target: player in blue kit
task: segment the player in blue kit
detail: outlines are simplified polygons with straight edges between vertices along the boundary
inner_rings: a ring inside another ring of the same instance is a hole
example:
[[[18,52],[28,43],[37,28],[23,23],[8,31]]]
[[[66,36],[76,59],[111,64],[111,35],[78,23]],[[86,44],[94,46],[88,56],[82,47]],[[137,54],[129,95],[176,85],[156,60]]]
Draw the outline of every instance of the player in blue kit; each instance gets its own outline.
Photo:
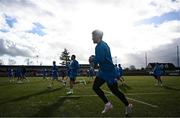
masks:
[[[94,68],[90,66],[90,68],[88,70],[88,75],[89,79],[93,80],[94,72]]]
[[[153,70],[153,74],[154,78],[158,81],[157,82],[156,86],[163,86],[161,78],[162,74],[163,76],[163,71],[159,64],[160,63],[156,63],[154,69]]]
[[[70,81],[70,91],[66,93],[68,94],[66,95],[70,95],[73,94],[73,86],[78,83],[82,83],[86,84],[86,81],[85,80],[77,81],[76,82],[77,73],[78,75],[79,64],[77,60],[76,61],[76,57],[77,56],[73,55],[72,54],[70,63],[68,67],[69,67],[69,74],[68,74]]]
[[[52,74],[51,72],[52,76],[51,82],[50,85],[49,84],[48,88],[52,88],[54,84],[54,80],[57,80],[58,81],[59,74],[58,71],[58,66],[57,68],[56,63],[57,62],[53,61]]]
[[[19,84],[23,83],[22,78],[22,71],[21,67],[17,67],[16,70],[17,83]]]
[[[7,72],[8,70],[8,76],[10,84],[12,82],[14,82],[14,70],[12,68],[8,68]]]
[[[48,71],[45,67],[43,70],[43,79],[49,79],[47,78],[48,76]]]
[[[129,103],[126,98],[124,94],[120,91],[119,92],[117,81],[117,72],[116,72],[114,64],[113,65],[110,49],[106,42],[105,43],[102,39],[103,35],[103,32],[99,30],[94,30],[92,33],[92,39],[95,44],[97,44],[95,48],[95,57],[90,56],[89,60],[91,64],[93,61],[94,65],[100,64],[99,65],[99,70],[94,81],[93,88],[93,89],[95,92],[102,100],[105,104],[104,111],[103,109],[102,113],[106,113],[107,112],[113,108],[113,106],[109,100],[107,98],[104,93],[101,89],[100,87],[105,83],[107,83],[108,86],[112,93],[115,95],[124,103],[125,107],[125,115],[128,116],[132,111],[132,104]]]
[[[27,73],[25,66],[21,66],[21,76],[22,80],[27,80],[25,81],[29,82],[29,80],[26,76],[26,71]]]
[[[65,83],[62,85],[66,86],[66,80],[67,82],[66,74],[66,70],[61,70],[61,78],[62,76],[61,82]]]
[[[118,63],[118,67],[117,68],[117,64],[115,64],[115,68],[117,72],[118,75],[117,78],[120,82],[121,80],[122,86],[125,85],[126,85],[125,82],[123,75],[123,70],[120,63],[119,65]]]

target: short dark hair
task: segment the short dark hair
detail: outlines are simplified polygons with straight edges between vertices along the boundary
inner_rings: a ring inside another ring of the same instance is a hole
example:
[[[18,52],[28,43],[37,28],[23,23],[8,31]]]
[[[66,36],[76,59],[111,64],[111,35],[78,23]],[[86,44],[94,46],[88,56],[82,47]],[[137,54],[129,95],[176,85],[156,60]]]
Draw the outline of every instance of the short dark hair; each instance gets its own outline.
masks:
[[[75,55],[71,55],[73,56],[71,57],[75,59],[77,57]]]

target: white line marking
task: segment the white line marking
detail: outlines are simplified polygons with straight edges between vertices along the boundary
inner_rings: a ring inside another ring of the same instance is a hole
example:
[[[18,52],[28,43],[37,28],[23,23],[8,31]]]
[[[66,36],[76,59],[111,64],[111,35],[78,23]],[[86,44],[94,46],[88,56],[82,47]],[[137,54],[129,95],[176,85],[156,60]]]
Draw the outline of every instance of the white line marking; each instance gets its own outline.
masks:
[[[157,108],[159,106],[155,105],[145,102],[131,98],[127,97],[127,99],[137,102],[150,106],[154,108]]]
[[[97,95],[95,94],[89,94],[85,95],[71,95],[67,96],[69,95],[65,96],[58,96],[61,97],[97,97]],[[129,93],[124,95],[140,95],[151,94],[149,95],[158,94],[171,94],[169,93],[164,93],[160,92],[162,93]],[[109,94],[104,94],[107,96],[112,96],[114,95],[110,92],[105,90],[103,90]]]
[[[108,91],[103,89],[103,91],[108,92],[106,93],[112,94],[112,93]]]
[[[128,93],[124,95],[147,95],[160,94],[170,94],[172,93],[161,92],[157,93],[159,92],[153,92],[149,93]]]
[[[80,97],[97,97],[99,95],[94,95],[96,94],[92,95],[71,95],[63,96],[59,96],[60,98],[67,97],[71,98]],[[110,94],[106,94],[106,96],[113,96]]]
[[[154,108],[157,108],[159,106],[155,105],[145,102],[131,98],[127,97],[127,99],[137,102],[143,104],[150,106]],[[112,93],[106,90],[102,90],[110,94],[112,94]]]
[[[69,98],[73,98],[86,97],[97,97],[97,95],[69,95],[65,96],[58,96],[61,98],[65,98],[65,97]],[[151,104],[138,100],[131,98],[127,97],[127,99],[137,102],[143,104],[150,106],[154,108],[157,108],[159,106]],[[106,96],[113,96],[113,94],[106,94]]]

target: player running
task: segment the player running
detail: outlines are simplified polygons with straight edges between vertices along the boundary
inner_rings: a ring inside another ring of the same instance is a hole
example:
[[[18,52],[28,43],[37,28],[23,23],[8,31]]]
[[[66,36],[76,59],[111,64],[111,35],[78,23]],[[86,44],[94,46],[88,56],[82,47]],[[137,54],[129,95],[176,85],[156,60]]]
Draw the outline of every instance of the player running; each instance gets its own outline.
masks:
[[[43,79],[46,79],[47,81],[48,77],[47,79],[48,75],[48,71],[45,67],[43,70]]]
[[[48,88],[52,88],[54,85],[54,80],[58,81],[59,74],[58,71],[58,66],[57,68],[56,63],[57,62],[53,61],[52,73],[52,77],[51,82]]]
[[[107,98],[104,93],[101,89],[100,87],[105,83],[107,83],[108,86],[112,93],[115,95],[124,103],[125,107],[125,115],[128,116],[132,111],[132,104],[129,103],[126,98],[124,94],[120,91],[119,91],[117,82],[116,77],[117,79],[117,75],[114,64],[113,65],[110,49],[106,42],[105,43],[102,39],[103,35],[103,32],[99,30],[94,30],[92,33],[92,38],[93,42],[97,44],[95,50],[95,56],[93,59],[92,55],[89,59],[90,63],[92,63],[93,61],[94,65],[100,64],[99,65],[99,71],[96,76],[95,81],[94,79],[93,89],[100,98],[101,98],[105,105],[104,109],[102,112],[102,113],[106,113],[107,112],[113,108],[113,106],[109,100]]]
[[[29,82],[29,80],[26,76],[26,70],[25,66],[22,66],[21,69],[21,76],[22,80],[27,80],[25,81]]]
[[[8,68],[7,72],[8,70],[8,75],[9,81],[10,83],[15,81],[14,76],[14,70],[12,68]]]
[[[89,79],[93,80],[94,74],[94,68],[90,66],[90,68],[88,70],[88,75]]]
[[[118,63],[118,67],[117,68],[117,64],[115,64],[115,68],[117,72],[118,75],[117,78],[120,82],[121,80],[122,86],[126,85],[124,78],[122,75],[123,75],[123,70],[120,63],[119,65]]]
[[[74,85],[78,83],[82,83],[86,84],[86,81],[84,80],[76,81],[77,73],[78,75],[79,64],[77,60],[76,61],[76,57],[77,56],[73,55],[72,54],[71,59],[69,66],[67,67],[69,67],[68,71],[69,69],[69,73],[70,85],[70,91],[66,93],[68,94],[66,95],[70,95],[73,94],[73,89]]]

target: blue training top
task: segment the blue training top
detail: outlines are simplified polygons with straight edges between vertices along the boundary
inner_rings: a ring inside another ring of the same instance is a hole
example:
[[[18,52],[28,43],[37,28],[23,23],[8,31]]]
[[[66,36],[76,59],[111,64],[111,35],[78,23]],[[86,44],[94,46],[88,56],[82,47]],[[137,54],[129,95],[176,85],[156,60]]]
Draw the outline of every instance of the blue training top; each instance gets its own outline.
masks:
[[[58,77],[59,76],[58,69],[56,65],[53,65],[52,72],[52,77]]]
[[[43,75],[44,77],[48,75],[48,73],[47,69],[43,69]]]
[[[163,73],[163,72],[159,64],[156,64],[153,71],[153,74],[157,76],[161,76]]]
[[[8,77],[12,77],[14,74],[13,69],[8,69]]]
[[[89,69],[89,76],[93,76],[94,74],[94,70],[91,66]]]
[[[123,74],[123,70],[122,67],[120,67],[118,68],[120,76],[124,75]]]
[[[98,64],[99,64],[99,72],[97,73],[97,77],[98,77],[106,81],[108,85],[109,84],[111,85],[116,82],[117,72],[116,72],[114,64],[113,65],[111,54],[110,49],[106,42],[102,41],[100,42],[96,45],[95,52],[95,58],[93,60],[95,65]]]
[[[120,77],[124,74],[123,73],[122,67],[115,67],[118,77]]]
[[[16,77],[21,77],[22,76],[22,72],[19,66],[16,70]]]
[[[71,60],[71,61],[69,65],[69,77],[71,78],[75,78],[77,75],[79,67],[79,64],[77,60]]]

